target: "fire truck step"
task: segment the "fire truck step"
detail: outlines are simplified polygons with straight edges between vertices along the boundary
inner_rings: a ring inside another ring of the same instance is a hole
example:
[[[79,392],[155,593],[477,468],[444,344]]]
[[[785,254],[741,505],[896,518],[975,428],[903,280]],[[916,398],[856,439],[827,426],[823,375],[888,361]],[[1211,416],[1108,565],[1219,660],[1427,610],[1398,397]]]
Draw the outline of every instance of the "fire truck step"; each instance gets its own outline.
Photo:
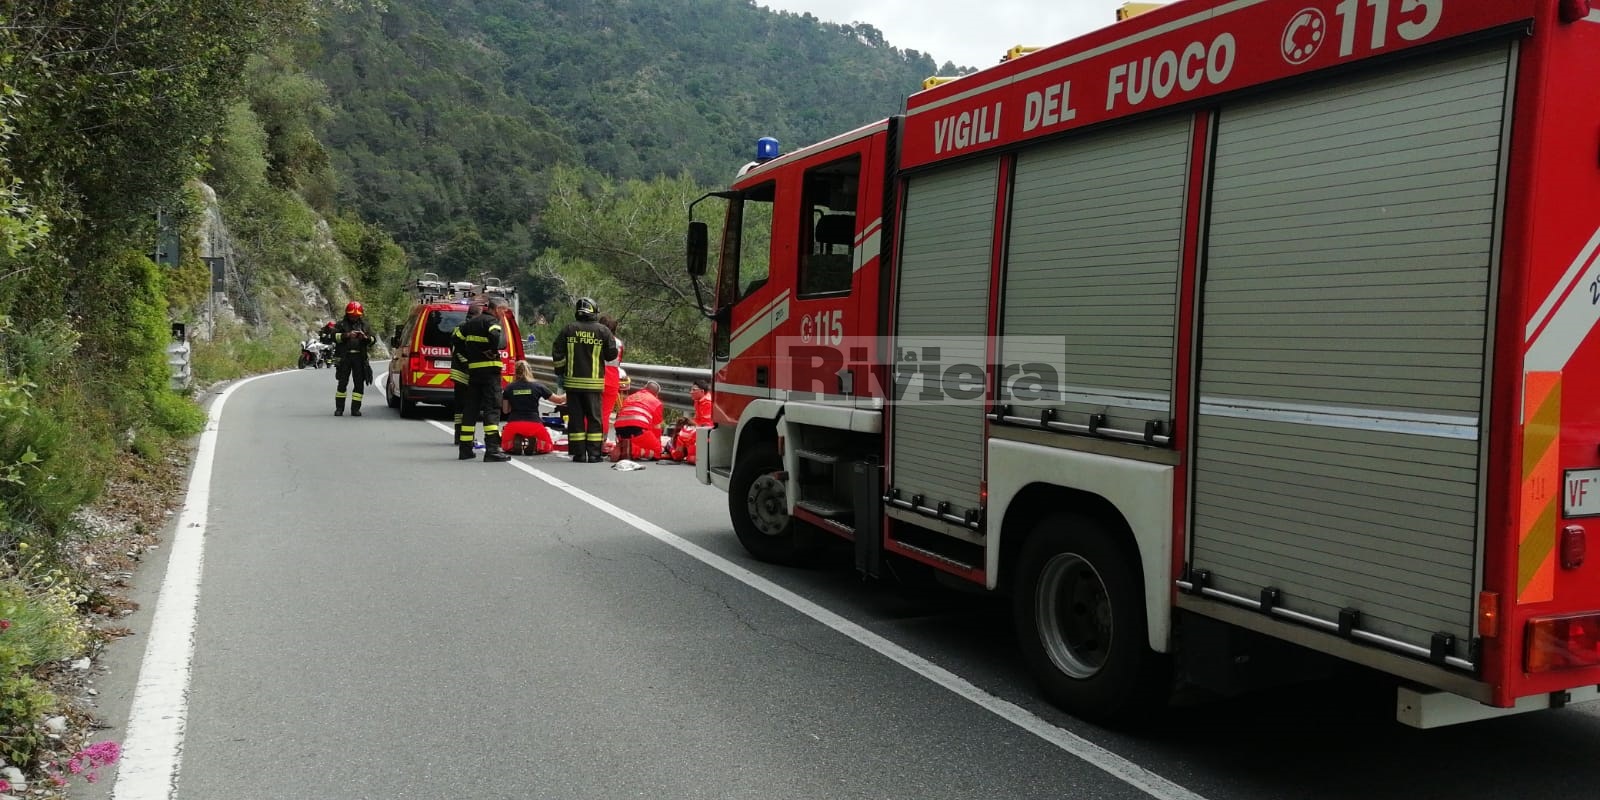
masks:
[[[815,499],[805,499],[797,501],[796,506],[818,517],[825,519],[836,519],[850,516],[854,512],[851,507],[825,500]]]
[[[796,454],[799,458],[822,464],[836,464],[840,459],[837,455],[824,452],[796,448]]]

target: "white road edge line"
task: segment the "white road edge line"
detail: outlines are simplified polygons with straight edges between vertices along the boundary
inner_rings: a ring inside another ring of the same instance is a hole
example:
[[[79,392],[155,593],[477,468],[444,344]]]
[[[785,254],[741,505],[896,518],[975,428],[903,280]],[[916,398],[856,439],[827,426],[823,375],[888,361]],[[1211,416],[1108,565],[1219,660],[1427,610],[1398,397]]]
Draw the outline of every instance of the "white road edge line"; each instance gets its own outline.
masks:
[[[176,793],[187,715],[187,705],[212,472],[221,414],[231,392],[265,375],[258,375],[232,382],[216,398],[209,409],[206,427],[202,432],[184,504],[175,528],[168,565],[160,589],[135,690],[112,797],[116,800],[164,800]]]
[[[1158,800],[1202,800],[1206,798],[1092,742],[1052,724],[1020,706],[990,694],[970,682],[891,641],[811,601],[607,501],[515,459],[510,464],[540,480],[804,614],[952,692]],[[448,425],[429,419],[429,423],[448,433],[454,429]]]

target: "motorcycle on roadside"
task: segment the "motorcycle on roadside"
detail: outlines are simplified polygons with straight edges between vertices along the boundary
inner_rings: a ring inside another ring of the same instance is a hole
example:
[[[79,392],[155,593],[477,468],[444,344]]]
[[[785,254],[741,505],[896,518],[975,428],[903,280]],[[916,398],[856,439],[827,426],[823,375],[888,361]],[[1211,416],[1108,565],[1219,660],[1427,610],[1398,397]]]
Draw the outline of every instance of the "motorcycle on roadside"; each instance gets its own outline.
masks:
[[[334,364],[334,349],[331,345],[316,339],[306,339],[302,344],[300,355],[297,361],[297,369],[311,367],[319,369]]]

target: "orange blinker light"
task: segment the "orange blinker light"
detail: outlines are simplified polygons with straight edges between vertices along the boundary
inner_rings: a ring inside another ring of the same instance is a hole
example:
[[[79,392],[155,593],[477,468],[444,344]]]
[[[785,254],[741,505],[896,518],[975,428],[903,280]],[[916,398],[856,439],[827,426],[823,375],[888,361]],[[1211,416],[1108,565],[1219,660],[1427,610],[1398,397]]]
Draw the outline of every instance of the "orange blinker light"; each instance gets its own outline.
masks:
[[[1499,596],[1497,592],[1485,591],[1480,593],[1478,604],[1479,625],[1478,625],[1479,635],[1486,638],[1493,638],[1499,636],[1499,623],[1498,608]]]
[[[1600,666],[1600,612],[1566,617],[1532,619],[1527,624],[1525,648],[1525,670],[1532,673]]]

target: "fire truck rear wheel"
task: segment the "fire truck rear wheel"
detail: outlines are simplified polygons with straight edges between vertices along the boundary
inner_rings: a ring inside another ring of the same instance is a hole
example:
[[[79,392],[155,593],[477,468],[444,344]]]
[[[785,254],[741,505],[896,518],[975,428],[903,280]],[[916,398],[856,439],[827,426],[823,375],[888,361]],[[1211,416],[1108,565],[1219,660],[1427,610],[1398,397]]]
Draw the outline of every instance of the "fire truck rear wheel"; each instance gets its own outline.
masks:
[[[728,497],[730,516],[739,541],[758,561],[795,566],[812,563],[819,550],[817,538],[809,528],[797,522],[788,514],[786,484],[780,477],[783,472],[782,461],[776,452],[764,449],[743,454],[738,460],[730,477]]]
[[[1165,657],[1148,647],[1142,582],[1136,561],[1116,542],[1103,524],[1083,516],[1058,512],[1041,520],[1023,544],[1016,563],[1017,581],[1013,589],[1014,618],[1025,661],[1049,700],[1076,716],[1100,724],[1135,725],[1147,720],[1169,700],[1170,669]]]

